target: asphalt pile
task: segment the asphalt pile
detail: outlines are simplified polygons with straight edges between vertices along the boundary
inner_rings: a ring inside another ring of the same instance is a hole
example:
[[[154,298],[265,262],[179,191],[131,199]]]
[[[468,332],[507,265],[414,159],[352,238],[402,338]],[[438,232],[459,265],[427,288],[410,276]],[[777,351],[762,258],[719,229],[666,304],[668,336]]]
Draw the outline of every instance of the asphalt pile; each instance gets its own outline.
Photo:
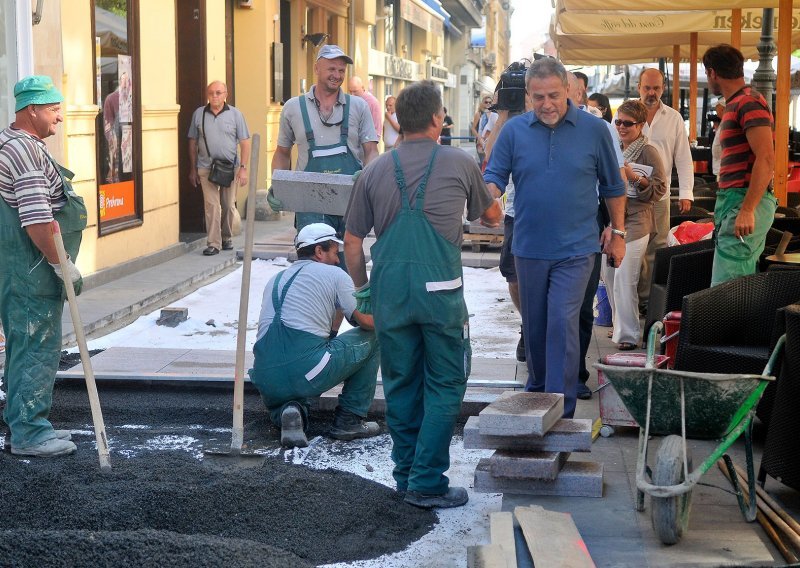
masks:
[[[142,449],[141,440],[156,433],[188,434],[210,447],[230,438],[217,430],[230,426],[230,392],[101,390],[100,395],[112,448],[112,471],[100,473],[93,436],[74,436],[80,450],[73,456],[50,460],[22,460],[5,453],[0,459],[4,475],[0,497],[0,556],[3,566],[193,566],[306,566],[371,558],[401,550],[431,530],[437,519],[436,514],[406,505],[394,490],[348,473],[331,470],[315,470],[285,462],[281,453],[254,467],[217,467],[186,452]],[[91,421],[83,388],[58,386],[51,419],[58,428],[86,430]],[[246,397],[248,445],[271,440],[277,448],[276,429],[269,424],[257,395]],[[312,436],[329,426],[330,416],[312,416]],[[119,427],[130,424],[147,426],[148,430]]]

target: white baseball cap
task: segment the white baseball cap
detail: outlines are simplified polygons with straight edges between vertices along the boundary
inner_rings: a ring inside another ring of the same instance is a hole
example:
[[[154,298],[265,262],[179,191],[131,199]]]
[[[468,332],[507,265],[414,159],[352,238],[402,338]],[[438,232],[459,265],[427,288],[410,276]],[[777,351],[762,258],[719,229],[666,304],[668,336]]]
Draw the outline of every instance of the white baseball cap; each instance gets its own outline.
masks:
[[[329,241],[333,241],[339,244],[343,244],[343,241],[338,238],[334,228],[324,223],[312,223],[302,228],[298,233],[295,239],[295,245],[296,249],[300,249],[312,245],[323,243]]]
[[[338,45],[334,45],[330,44],[322,47],[319,51],[317,57],[318,61],[320,58],[331,59],[343,58],[348,64],[353,64],[353,60],[347,55],[344,52]]]

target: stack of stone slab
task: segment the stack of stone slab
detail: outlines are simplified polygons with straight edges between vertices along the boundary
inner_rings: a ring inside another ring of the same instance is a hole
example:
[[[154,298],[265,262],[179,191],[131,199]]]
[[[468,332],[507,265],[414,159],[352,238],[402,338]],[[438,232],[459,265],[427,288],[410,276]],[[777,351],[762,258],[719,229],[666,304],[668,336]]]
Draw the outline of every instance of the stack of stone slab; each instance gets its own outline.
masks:
[[[602,497],[603,467],[601,463],[590,461],[569,461],[570,452],[591,452],[591,419],[563,419],[563,395],[554,393],[534,393],[506,391],[476,417],[469,418],[464,429],[464,447],[468,449],[496,449],[491,457],[480,460],[476,468],[474,486],[475,492],[569,496]]]

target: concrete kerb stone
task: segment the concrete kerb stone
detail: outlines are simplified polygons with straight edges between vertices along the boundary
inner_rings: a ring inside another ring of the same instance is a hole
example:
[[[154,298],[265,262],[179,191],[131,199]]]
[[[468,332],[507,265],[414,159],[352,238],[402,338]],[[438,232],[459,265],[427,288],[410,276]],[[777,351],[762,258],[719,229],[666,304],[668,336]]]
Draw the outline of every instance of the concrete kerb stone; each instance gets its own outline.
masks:
[[[272,175],[272,186],[274,194],[283,204],[284,209],[291,211],[297,211],[338,215],[344,215],[352,192],[353,183],[351,175],[332,174],[284,170],[275,170]]]
[[[501,436],[530,435],[543,436],[562,416],[564,407],[563,394],[557,393],[542,393],[507,391],[480,413],[480,434],[485,435]]]
[[[568,452],[514,452],[506,450],[497,450],[489,459],[491,476],[516,479],[542,479],[553,480],[557,477],[570,455]]]
[[[475,470],[474,485],[474,491],[481,493],[507,493],[546,496],[602,497],[603,481],[603,464],[595,462],[587,462],[567,461],[559,474],[554,480],[538,479],[516,479],[492,476],[491,465],[488,457],[480,460]]]
[[[590,419],[559,419],[548,431],[543,437],[537,435],[519,436],[504,436],[482,435],[480,428],[481,417],[473,416],[466,422],[463,435],[463,441],[465,449],[495,449],[523,451],[580,452],[591,452],[592,444],[591,433],[592,423]]]

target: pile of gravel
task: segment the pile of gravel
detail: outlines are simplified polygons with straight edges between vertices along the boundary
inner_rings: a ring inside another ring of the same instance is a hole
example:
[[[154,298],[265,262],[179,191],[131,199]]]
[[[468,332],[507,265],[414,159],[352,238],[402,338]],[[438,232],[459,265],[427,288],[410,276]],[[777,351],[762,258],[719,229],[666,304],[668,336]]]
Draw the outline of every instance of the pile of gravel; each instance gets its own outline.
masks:
[[[0,499],[0,557],[3,565],[18,566],[306,566],[371,558],[402,550],[431,530],[437,519],[436,514],[409,506],[392,489],[349,473],[331,470],[316,470],[285,462],[282,453],[255,467],[214,467],[186,452],[142,449],[142,439],[158,432],[189,435],[199,439],[205,448],[231,439],[216,429],[230,427],[230,393],[171,390],[100,389],[108,437],[112,439],[112,471],[103,474],[99,470],[93,435],[75,436],[79,453],[65,458],[21,460],[8,454],[0,456],[3,478]],[[51,418],[57,427],[84,431],[91,422],[84,388],[58,386]],[[246,397],[248,443],[272,444],[277,449],[276,429],[270,425],[257,395]],[[331,416],[313,415],[312,435],[329,426]],[[147,426],[147,431],[120,427],[128,424]],[[188,430],[191,423],[202,427]]]

